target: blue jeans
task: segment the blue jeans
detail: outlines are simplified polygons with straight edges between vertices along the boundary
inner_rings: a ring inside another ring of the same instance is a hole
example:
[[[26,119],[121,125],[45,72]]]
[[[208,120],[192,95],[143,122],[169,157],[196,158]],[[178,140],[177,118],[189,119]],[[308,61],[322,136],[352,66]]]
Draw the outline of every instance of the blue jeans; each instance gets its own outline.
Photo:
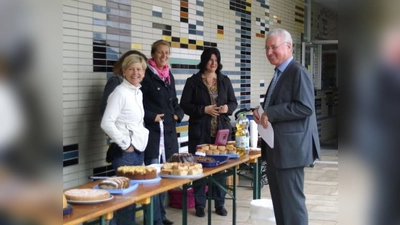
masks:
[[[166,192],[164,192],[157,195],[153,196],[154,201],[153,202],[154,220],[154,224],[163,224],[162,221],[166,219],[166,213],[164,205],[166,194]],[[145,165],[156,164],[160,163],[158,158],[151,158],[149,159],[145,159]]]
[[[123,166],[138,166],[143,165],[144,157],[144,152],[140,152],[136,151],[132,152],[126,152],[122,150],[122,156],[120,157],[114,158],[112,163],[115,170],[116,172],[118,167]],[[110,221],[110,225],[128,225],[135,224],[135,220],[136,214],[135,215],[136,203],[131,205],[115,211],[114,214],[114,218]]]

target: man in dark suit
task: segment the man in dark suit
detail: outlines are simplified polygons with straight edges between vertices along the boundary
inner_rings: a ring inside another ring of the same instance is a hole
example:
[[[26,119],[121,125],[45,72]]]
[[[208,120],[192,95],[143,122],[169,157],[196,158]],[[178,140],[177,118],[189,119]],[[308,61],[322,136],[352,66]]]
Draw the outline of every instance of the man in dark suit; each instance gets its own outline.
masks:
[[[315,112],[315,105],[313,83],[310,76],[305,68],[293,59],[292,52],[292,39],[290,33],[283,29],[277,29],[272,30],[268,33],[265,44],[265,49],[267,58],[271,64],[276,66],[274,77],[269,86],[263,105],[264,113],[260,116],[257,110],[253,111],[254,119],[257,124],[261,124],[266,129],[268,125],[268,121],[272,124],[274,131],[274,148],[270,148],[263,140],[262,145],[262,149],[267,161],[267,175],[274,208],[275,219],[278,225],[301,225],[308,224],[308,215],[305,203],[305,196],[303,192],[304,186],[304,167],[313,163],[316,158],[319,158],[320,147]]]

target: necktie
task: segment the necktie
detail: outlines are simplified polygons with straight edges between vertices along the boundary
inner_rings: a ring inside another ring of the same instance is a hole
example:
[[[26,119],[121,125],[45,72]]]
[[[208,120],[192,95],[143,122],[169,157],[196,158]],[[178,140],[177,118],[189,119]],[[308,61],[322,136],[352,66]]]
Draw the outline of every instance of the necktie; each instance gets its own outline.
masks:
[[[270,88],[269,88],[265,98],[264,105],[264,107],[265,109],[268,105],[270,101],[271,96],[273,92],[278,79],[278,77],[280,74],[280,72],[278,68],[275,68],[275,72],[271,83]]]

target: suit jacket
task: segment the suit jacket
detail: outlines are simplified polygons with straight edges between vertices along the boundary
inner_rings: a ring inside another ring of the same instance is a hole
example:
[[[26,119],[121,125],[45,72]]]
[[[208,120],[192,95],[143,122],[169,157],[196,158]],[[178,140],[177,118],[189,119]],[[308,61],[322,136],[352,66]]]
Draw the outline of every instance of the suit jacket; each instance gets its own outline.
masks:
[[[197,144],[211,143],[211,138],[210,134],[211,126],[211,116],[205,113],[204,108],[209,105],[211,105],[210,95],[208,89],[204,84],[200,73],[197,73],[187,79],[186,83],[183,90],[180,104],[186,115],[189,115],[189,152],[193,154],[195,153]],[[226,104],[228,107],[228,113],[219,115],[218,129],[227,129],[232,130],[232,128],[229,117],[237,107],[237,102],[230,79],[226,76],[222,74],[217,74],[218,95],[217,100],[217,104],[218,106]]]
[[[154,122],[157,114],[164,114],[163,120],[164,128],[164,143],[166,158],[167,159],[175,153],[179,153],[179,148],[176,130],[176,123],[181,121],[183,119],[184,113],[178,102],[175,86],[175,82],[174,77],[170,71],[171,84],[167,84],[163,81],[148,67],[142,82],[141,81],[143,96],[143,104],[145,112],[144,120],[145,126],[149,131],[149,140],[145,152],[145,159],[158,158],[159,154],[160,132],[159,122]],[[179,118],[177,122],[173,119],[175,113]]]
[[[319,158],[320,152],[320,146],[316,119],[314,90],[312,80],[305,67],[304,67],[293,59],[288,65],[281,75],[274,89],[268,106],[263,106],[265,112],[274,129],[274,150],[264,143],[262,148],[266,148],[267,163],[272,163],[278,168],[289,168],[302,167],[313,163],[316,158]]]

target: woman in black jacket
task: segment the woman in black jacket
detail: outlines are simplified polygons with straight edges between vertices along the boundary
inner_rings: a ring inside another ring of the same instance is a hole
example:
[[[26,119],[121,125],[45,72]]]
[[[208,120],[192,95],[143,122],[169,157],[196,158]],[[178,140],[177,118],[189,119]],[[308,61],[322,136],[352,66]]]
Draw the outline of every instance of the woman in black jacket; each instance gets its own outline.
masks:
[[[175,81],[170,69],[168,62],[170,54],[170,46],[169,42],[163,40],[159,40],[153,43],[151,50],[151,59],[148,60],[148,66],[146,70],[145,76],[142,82],[143,102],[145,113],[144,122],[145,120],[145,126],[149,131],[149,138],[145,153],[145,165],[161,163],[164,159],[167,161],[174,153],[178,153],[179,149],[176,130],[176,123],[180,123],[184,115],[183,111],[178,103],[175,86]],[[155,224],[161,219],[164,225],[173,224],[165,216],[164,202],[165,192],[156,197],[160,197],[154,201],[155,215],[154,214]],[[165,156],[160,156],[160,150],[164,146]],[[160,123],[162,119],[163,132],[161,132]],[[160,144],[162,136],[164,141]],[[160,215],[158,210],[162,211]]]
[[[227,129],[232,130],[229,116],[232,115],[238,104],[229,78],[221,73],[222,66],[220,53],[217,48],[209,48],[204,50],[201,56],[201,61],[198,66],[199,72],[187,79],[182,95],[180,104],[185,113],[190,116],[189,121],[189,152],[193,154],[195,153],[197,145],[206,143],[210,144],[215,142],[217,131],[221,129]],[[200,217],[206,216],[204,210],[206,201],[205,188],[204,182],[200,181],[194,181],[194,187],[196,207],[196,215]],[[227,216],[227,212],[224,206],[226,192],[217,187],[213,190],[214,196],[216,213],[223,216]],[[225,179],[220,179],[218,182],[225,187]]]

